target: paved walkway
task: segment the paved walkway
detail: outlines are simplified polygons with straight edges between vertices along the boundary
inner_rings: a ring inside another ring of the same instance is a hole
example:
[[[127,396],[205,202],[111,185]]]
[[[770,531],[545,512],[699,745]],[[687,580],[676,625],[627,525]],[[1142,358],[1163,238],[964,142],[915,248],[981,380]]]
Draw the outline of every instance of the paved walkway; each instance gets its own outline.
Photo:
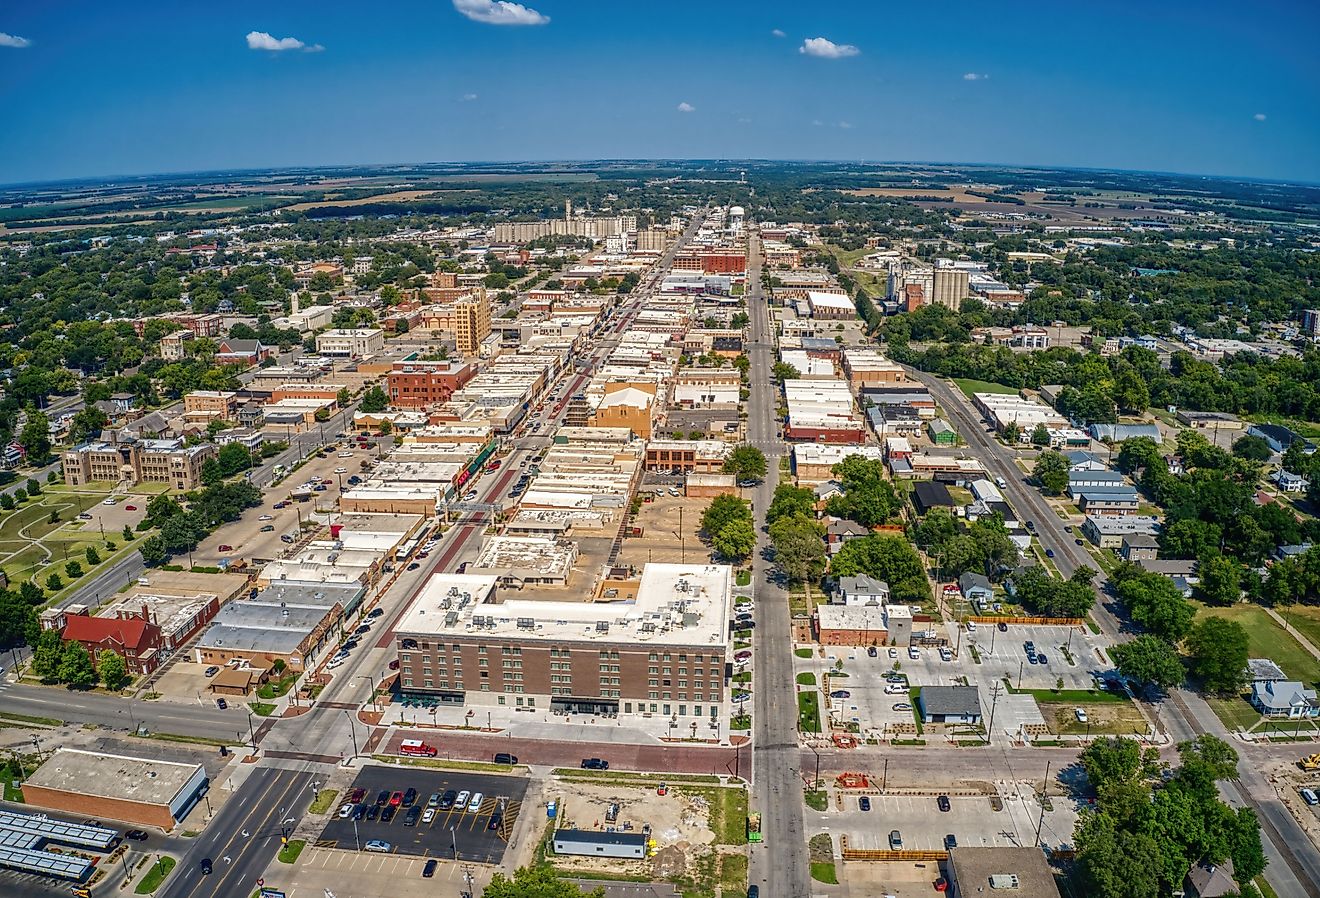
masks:
[[[1298,643],[1318,660],[1320,660],[1320,648],[1317,648],[1311,641],[1295,628],[1288,624],[1285,618],[1273,609],[1268,607],[1264,609],[1270,616],[1298,641]]]

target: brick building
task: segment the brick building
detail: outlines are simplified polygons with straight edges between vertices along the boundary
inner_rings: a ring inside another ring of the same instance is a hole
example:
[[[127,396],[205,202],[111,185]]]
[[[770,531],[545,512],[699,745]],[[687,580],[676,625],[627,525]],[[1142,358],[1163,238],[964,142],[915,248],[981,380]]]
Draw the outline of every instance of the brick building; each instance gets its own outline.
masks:
[[[454,393],[468,383],[476,373],[476,368],[473,364],[451,361],[435,361],[431,362],[397,362],[387,376],[387,389],[390,405],[399,408],[419,408],[448,402]]]

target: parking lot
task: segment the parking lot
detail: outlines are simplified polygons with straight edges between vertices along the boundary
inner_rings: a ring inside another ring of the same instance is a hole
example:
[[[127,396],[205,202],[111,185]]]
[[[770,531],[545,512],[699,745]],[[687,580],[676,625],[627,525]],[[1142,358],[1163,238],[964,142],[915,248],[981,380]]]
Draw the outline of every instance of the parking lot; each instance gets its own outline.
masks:
[[[308,520],[315,510],[337,508],[340,487],[349,488],[348,477],[363,475],[362,461],[375,459],[378,453],[371,447],[364,449],[349,448],[349,441],[340,441],[327,458],[318,453],[299,469],[286,477],[279,485],[263,490],[263,503],[259,506],[245,510],[240,520],[221,527],[205,539],[193,553],[194,564],[213,567],[222,559],[245,559],[251,564],[257,559],[276,559],[291,547],[280,536],[298,534],[300,520]],[[289,494],[314,478],[325,490],[313,492],[312,500],[301,502],[289,501]],[[287,502],[283,508],[275,508],[275,503]],[[349,457],[341,458],[339,453],[350,453]],[[345,469],[343,474],[334,473],[339,468]],[[232,547],[221,552],[221,545]]]
[[[390,843],[389,853],[454,859],[488,863],[499,863],[522,805],[527,783],[522,777],[472,774],[401,767],[371,767],[363,770],[350,789],[363,789],[367,816],[357,820],[339,816],[338,805],[317,840],[318,847],[354,850],[374,839]],[[381,821],[387,813],[382,807],[374,819],[368,819],[381,791],[400,792],[416,789],[415,807],[436,811],[429,822],[419,818],[414,826],[404,824],[408,808],[399,803],[391,820]],[[449,790],[470,795],[461,808],[456,802],[449,810],[427,805],[432,794],[444,795]],[[478,792],[483,796],[478,810],[469,810],[469,804]]]
[[[821,818],[817,826],[828,826],[830,831],[847,833],[850,847],[864,849],[888,849],[890,832],[896,829],[900,832],[903,850],[943,850],[946,836],[952,835],[960,847],[1028,846],[1034,844],[1036,828],[1040,821],[1040,804],[1033,789],[1040,787],[1039,782],[1031,784],[1005,784],[998,794],[1000,810],[996,811],[992,795],[950,795],[950,812],[939,812],[935,795],[869,796],[870,811],[859,810],[859,796],[844,793],[842,811],[806,812],[809,816]],[[1045,846],[1071,845],[1078,809],[1071,799],[1054,795],[1045,814],[1040,838]]]

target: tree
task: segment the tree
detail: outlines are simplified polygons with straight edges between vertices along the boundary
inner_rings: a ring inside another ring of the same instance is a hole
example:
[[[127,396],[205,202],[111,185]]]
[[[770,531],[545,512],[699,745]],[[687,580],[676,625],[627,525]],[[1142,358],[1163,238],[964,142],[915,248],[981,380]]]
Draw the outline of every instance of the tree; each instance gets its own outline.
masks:
[[[37,496],[41,494],[41,487],[38,481],[32,478],[26,479],[25,487],[29,496]]]
[[[482,898],[604,898],[603,888],[586,892],[577,887],[572,881],[562,878],[548,865],[518,868],[511,879],[499,872],[495,873],[491,881],[482,891]]]
[[[221,468],[217,459],[214,457],[205,459],[201,467],[200,476],[202,483],[208,486],[213,486],[222,482],[224,478]]]
[[[336,402],[341,408],[347,406],[351,401],[352,397],[352,393],[347,387],[343,387],[336,393]]]
[[[362,396],[359,408],[362,412],[377,413],[384,411],[389,405],[389,399],[384,390],[379,385],[372,385]]]
[[[1267,462],[1272,457],[1273,453],[1268,444],[1263,438],[1248,434],[1236,440],[1232,445],[1232,453],[1236,457],[1259,463]]]
[[[1158,898],[1162,893],[1160,877],[1160,847],[1156,838],[1147,832],[1133,831],[1120,826],[1109,813],[1087,813],[1080,821],[1074,838],[1077,854],[1076,879],[1080,886],[1079,893],[1092,898]]]
[[[1186,518],[1168,523],[1159,536],[1161,556],[1173,558],[1198,558],[1203,555],[1218,551],[1222,536],[1222,530],[1218,525],[1196,518]]]
[[[797,379],[801,377],[800,371],[794,365],[784,362],[775,362],[771,369],[772,377],[776,382],[781,382],[792,379]]]
[[[791,581],[798,582],[817,579],[824,571],[827,558],[825,540],[825,528],[811,517],[797,513],[780,517],[770,524],[768,532],[776,568]]]
[[[1311,457],[1306,454],[1305,450],[1306,446],[1304,440],[1294,440],[1284,451],[1281,458],[1281,467],[1288,472],[1300,475],[1306,474],[1311,464]]]
[[[1116,592],[1136,623],[1166,642],[1176,643],[1182,640],[1189,630],[1195,609],[1169,579],[1143,570],[1133,565],[1124,565],[1116,571],[1113,578],[1117,584]]]
[[[33,672],[44,681],[53,682],[57,680],[59,675],[59,668],[63,650],[63,643],[58,630],[42,630],[34,646],[32,658]]]
[[[183,507],[172,497],[163,493],[152,498],[146,505],[144,520],[152,527],[161,527],[167,519],[183,513]]]
[[[1085,748],[1078,758],[1093,789],[1100,795],[1111,793],[1117,788],[1152,776],[1159,760],[1158,749],[1153,752],[1153,757],[1148,757],[1135,739],[1123,737],[1098,738]]]
[[[779,518],[792,515],[813,516],[815,497],[813,491],[807,488],[794,486],[791,482],[782,482],[777,485],[765,516],[767,524],[772,524]]]
[[[1152,437],[1134,437],[1122,442],[1120,449],[1116,457],[1116,463],[1120,471],[1131,474],[1158,461],[1162,461],[1162,455],[1160,447]]]
[[[1217,617],[1207,617],[1192,627],[1186,639],[1186,647],[1190,656],[1189,668],[1192,675],[1201,681],[1206,691],[1227,694],[1237,693],[1243,685],[1248,658],[1248,634],[1239,622]]]
[[[842,483],[844,494],[832,496],[826,504],[826,511],[831,515],[851,520],[869,529],[882,524],[899,512],[901,504],[891,482],[886,478],[882,462],[857,455],[849,455],[833,467],[833,473]]]
[[[0,650],[9,649],[21,644],[28,643],[36,639],[39,632],[39,626],[35,607],[22,592],[16,594],[10,590],[0,590]],[[29,585],[25,580],[24,585]]]
[[[1165,687],[1171,687],[1183,681],[1184,670],[1176,649],[1172,645],[1153,635],[1143,634],[1131,641],[1114,646],[1110,651],[1118,669],[1124,676],[1142,683]]]
[[[1241,565],[1234,559],[1214,552],[1205,554],[1198,560],[1197,571],[1199,582],[1196,588],[1198,596],[1209,605],[1228,606],[1238,601],[1241,597]]]
[[[61,655],[58,672],[58,680],[73,688],[86,689],[93,687],[97,681],[97,676],[90,656],[86,648],[80,642],[70,641],[65,643]]]
[[[63,588],[63,582],[58,573],[51,572],[46,579],[46,588],[54,592],[56,592]]]
[[[30,463],[39,463],[43,461],[49,456],[51,447],[49,421],[46,415],[30,407],[27,412],[27,420],[18,438],[19,444],[24,451]]]
[[[252,466],[251,454],[245,446],[236,442],[230,442],[220,448],[217,455],[217,463],[223,476],[228,477],[247,469]]]
[[[99,554],[94,546],[87,546],[85,549],[85,556],[87,563],[91,566],[95,566],[99,564],[101,560]]]
[[[1035,446],[1044,446],[1049,445],[1051,438],[1048,428],[1042,423],[1037,425],[1032,431],[1030,437],[1030,442]]]
[[[0,508],[7,510],[13,510],[16,504],[13,496],[8,493],[2,493],[0,496]]]
[[[751,480],[760,481],[764,479],[767,473],[767,464],[765,456],[761,450],[748,444],[744,444],[734,448],[724,463],[723,469],[725,473],[732,473],[740,480]]]
[[[64,566],[67,575],[72,579],[77,579],[83,575],[83,569],[79,562],[70,560]]]
[[[110,422],[108,415],[99,408],[93,405],[88,405],[73,415],[69,428],[69,436],[72,443],[80,443],[107,427]]]
[[[122,531],[122,537],[127,542],[133,541],[136,537],[132,527],[126,524]]]
[[[749,556],[755,547],[756,539],[755,527],[751,520],[739,518],[727,523],[712,536],[711,543],[717,553],[727,559],[740,560]]]
[[[1150,394],[1147,385],[1135,368],[1127,367],[1120,371],[1115,381],[1113,392],[1114,401],[1121,410],[1133,413],[1144,412],[1150,403]]]
[[[711,539],[729,522],[739,519],[751,520],[751,512],[748,503],[744,500],[735,496],[725,494],[715,497],[703,512],[701,519],[701,528]]]
[[[44,591],[36,584],[31,581],[24,580],[20,585],[18,594],[22,601],[28,605],[35,606],[43,604],[45,598]]]
[[[1033,475],[1040,484],[1044,492],[1050,495],[1060,495],[1067,489],[1069,481],[1069,464],[1067,458],[1057,451],[1051,450],[1041,453],[1033,469]]]
[[[163,564],[169,559],[169,553],[161,537],[157,535],[150,537],[143,542],[139,548],[139,552],[145,565],[153,567]]]
[[[28,497],[26,489],[22,487],[18,487],[13,492],[13,496],[16,504],[21,504],[26,501],[27,501]]]
[[[108,649],[102,649],[97,655],[97,671],[103,684],[112,691],[119,691],[128,679],[126,663],[123,657]]]
[[[831,573],[836,576],[846,576],[865,573],[889,583],[892,597],[898,602],[918,602],[930,599],[930,590],[923,562],[906,538],[886,535],[874,534],[846,542],[831,562]]]

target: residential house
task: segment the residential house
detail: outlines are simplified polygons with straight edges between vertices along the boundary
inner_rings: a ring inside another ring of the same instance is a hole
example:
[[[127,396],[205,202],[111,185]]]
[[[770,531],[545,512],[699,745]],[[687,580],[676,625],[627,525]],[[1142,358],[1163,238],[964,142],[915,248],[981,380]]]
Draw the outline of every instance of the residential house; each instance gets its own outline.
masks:
[[[845,576],[838,579],[836,592],[831,596],[831,603],[854,606],[873,605],[885,605],[889,602],[890,588],[886,582],[863,574],[864,575]]]
[[[1320,704],[1317,700],[1316,690],[1306,688],[1301,682],[1284,680],[1259,682],[1252,683],[1251,703],[1261,714],[1270,717],[1285,717],[1289,719],[1320,718]]]
[[[1153,560],[1157,558],[1159,546],[1158,540],[1152,535],[1147,533],[1133,533],[1122,536],[1120,554],[1123,559],[1129,562],[1139,562],[1145,560]]]
[[[246,366],[256,365],[266,358],[271,357],[277,353],[277,347],[268,347],[256,339],[223,339],[218,342],[218,348],[214,358],[216,365],[240,364]]]
[[[965,599],[970,602],[988,602],[993,600],[993,588],[988,578],[983,574],[972,572],[966,572],[959,577],[958,583],[960,591]]]
[[[1239,895],[1241,888],[1235,880],[1234,867],[1231,858],[1225,858],[1222,863],[1215,864],[1203,859],[1191,868],[1185,877],[1183,891],[1185,898],[1222,898]]]
[[[870,531],[862,525],[848,519],[830,518],[826,526],[826,540],[828,553],[832,556],[837,554],[848,541],[869,535]]]
[[[919,515],[925,515],[932,509],[938,507],[952,510],[956,504],[945,483],[934,481],[921,481],[914,484],[912,496],[913,505]]]

